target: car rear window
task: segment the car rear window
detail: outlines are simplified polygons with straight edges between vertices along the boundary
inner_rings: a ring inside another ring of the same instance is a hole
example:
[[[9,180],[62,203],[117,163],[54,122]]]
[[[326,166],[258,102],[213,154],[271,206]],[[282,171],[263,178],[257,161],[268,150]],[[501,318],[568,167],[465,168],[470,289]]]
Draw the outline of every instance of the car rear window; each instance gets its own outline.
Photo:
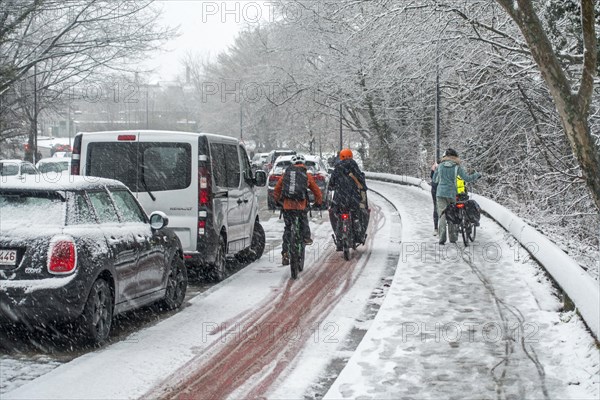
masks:
[[[0,163],[0,176],[8,176],[17,175],[19,171],[18,166],[18,165],[10,163]]]
[[[134,192],[149,191],[154,192],[184,189],[191,185],[191,145],[187,143],[139,142],[93,142],[88,145],[86,175],[95,176],[119,180],[129,187]]]
[[[42,163],[38,166],[38,170],[42,173],[67,171],[69,168],[69,164],[68,160],[63,162],[52,162]]]
[[[57,193],[51,192],[0,192],[0,221],[2,224],[9,223],[15,223],[21,226],[37,225],[60,226],[64,225],[65,219],[65,201],[63,197]]]

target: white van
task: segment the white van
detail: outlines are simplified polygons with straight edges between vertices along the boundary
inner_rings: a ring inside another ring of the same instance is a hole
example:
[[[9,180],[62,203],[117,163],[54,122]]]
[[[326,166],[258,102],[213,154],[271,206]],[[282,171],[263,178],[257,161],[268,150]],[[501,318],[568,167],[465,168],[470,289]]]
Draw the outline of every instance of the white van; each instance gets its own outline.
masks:
[[[215,280],[222,280],[226,275],[226,258],[238,255],[254,260],[261,257],[265,246],[265,235],[258,216],[258,188],[266,184],[266,174],[261,171],[253,172],[245,149],[236,138],[211,134],[165,131],[107,131],[78,133],[74,140],[72,160],[72,174],[103,177],[119,180],[129,187],[147,212],[162,211],[169,216],[169,226],[180,237],[187,265],[206,268]]]

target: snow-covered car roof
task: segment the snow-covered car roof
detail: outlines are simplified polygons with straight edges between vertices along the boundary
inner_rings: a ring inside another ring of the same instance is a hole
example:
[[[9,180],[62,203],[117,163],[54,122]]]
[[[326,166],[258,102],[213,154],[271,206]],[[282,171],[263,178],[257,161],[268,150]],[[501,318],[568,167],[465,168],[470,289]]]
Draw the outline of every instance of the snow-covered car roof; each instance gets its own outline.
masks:
[[[6,163],[17,164],[26,163],[26,161],[18,159],[2,159],[1,161],[0,159],[0,163]]]
[[[106,186],[128,189],[125,185],[119,181],[110,179],[96,177],[84,176],[63,175],[59,176],[54,179],[50,179],[42,175],[30,175],[21,177],[11,176],[5,176],[0,179],[0,190],[29,190],[34,191],[38,190],[47,191],[69,191],[91,189],[100,189]]]
[[[53,157],[49,158],[45,158],[41,159],[37,162],[36,166],[46,163],[60,163],[71,162],[71,158],[65,157]]]
[[[280,156],[276,159],[275,164],[275,165],[281,162],[291,162],[293,156],[295,155],[283,155],[285,156]],[[304,156],[306,161],[310,161],[318,164],[321,160],[319,156],[313,155],[306,155]]]

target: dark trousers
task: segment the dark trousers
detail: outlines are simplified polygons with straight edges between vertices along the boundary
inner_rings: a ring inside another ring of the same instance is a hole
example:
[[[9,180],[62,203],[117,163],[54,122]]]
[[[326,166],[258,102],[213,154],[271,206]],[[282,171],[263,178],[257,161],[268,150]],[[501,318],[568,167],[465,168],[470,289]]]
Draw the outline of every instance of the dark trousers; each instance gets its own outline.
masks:
[[[433,203],[433,215],[434,229],[438,229],[439,215],[437,210],[437,206],[436,191],[434,190],[431,191]]]
[[[303,210],[284,210],[283,215],[285,226],[283,237],[282,249],[282,253],[289,253],[291,231],[294,218],[298,215],[300,216],[302,237],[304,239],[309,239],[311,235],[308,218],[307,211]]]

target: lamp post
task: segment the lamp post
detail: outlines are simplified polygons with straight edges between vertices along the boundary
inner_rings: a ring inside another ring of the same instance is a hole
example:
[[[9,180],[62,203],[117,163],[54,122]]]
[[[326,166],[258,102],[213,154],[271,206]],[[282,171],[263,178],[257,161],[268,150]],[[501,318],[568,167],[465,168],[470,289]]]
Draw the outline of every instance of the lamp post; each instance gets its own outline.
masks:
[[[343,148],[343,139],[342,120],[342,115],[343,117],[342,109],[342,105],[340,102],[339,111],[339,118],[340,122],[339,131],[339,150],[341,151]]]

